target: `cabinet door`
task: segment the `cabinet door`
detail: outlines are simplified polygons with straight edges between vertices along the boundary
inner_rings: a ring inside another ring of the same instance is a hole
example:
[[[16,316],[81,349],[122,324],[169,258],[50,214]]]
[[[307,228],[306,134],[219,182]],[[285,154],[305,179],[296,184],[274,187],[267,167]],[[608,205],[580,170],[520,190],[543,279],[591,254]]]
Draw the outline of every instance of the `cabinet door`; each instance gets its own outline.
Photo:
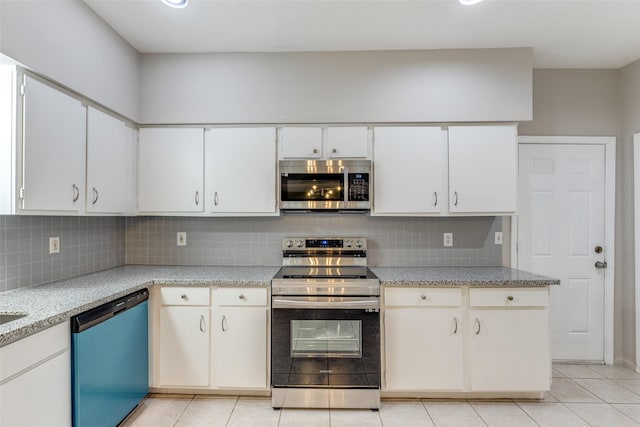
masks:
[[[327,143],[327,157],[332,158],[368,158],[368,129],[365,127],[328,127],[326,131],[327,133],[326,139]]]
[[[322,127],[282,127],[279,132],[279,141],[280,157],[285,159],[290,158],[320,158],[322,155]]]
[[[263,307],[221,307],[214,309],[213,334],[213,382],[218,387],[249,388],[267,388],[267,309]]]
[[[449,208],[451,213],[512,213],[516,211],[517,177],[517,138],[515,125],[503,125],[499,126],[449,126]]]
[[[22,211],[54,211],[72,213],[84,212],[85,202],[85,184],[86,120],[86,109],[80,101],[69,96],[26,75],[25,85],[23,127],[24,131],[23,172],[23,183],[24,195]]]
[[[429,390],[450,391],[463,389],[463,334],[461,310],[457,308],[398,308],[385,310],[385,366],[386,390]]]
[[[210,353],[209,312],[209,307],[164,306],[160,308],[158,371],[159,386],[209,386],[209,357]]]
[[[139,179],[138,188],[139,212],[144,213],[188,213],[203,212],[203,158],[204,130],[200,128],[144,128],[140,130],[139,143]]]
[[[446,176],[446,141],[440,127],[379,127],[374,129],[374,209],[373,214],[441,214],[446,204],[445,180]]]
[[[205,211],[215,213],[276,213],[276,156],[275,127],[265,128],[214,128],[205,132],[205,186],[206,190]]]
[[[36,426],[67,427],[71,426],[71,378],[70,355],[68,350],[43,363],[0,386],[0,426]]]
[[[472,391],[542,391],[549,390],[551,374],[550,346],[548,331],[548,309],[478,309],[471,310],[469,319],[470,347],[470,382]]]
[[[136,132],[121,121],[89,106],[87,116],[87,212],[99,213],[129,214],[134,212],[135,200],[135,142]]]

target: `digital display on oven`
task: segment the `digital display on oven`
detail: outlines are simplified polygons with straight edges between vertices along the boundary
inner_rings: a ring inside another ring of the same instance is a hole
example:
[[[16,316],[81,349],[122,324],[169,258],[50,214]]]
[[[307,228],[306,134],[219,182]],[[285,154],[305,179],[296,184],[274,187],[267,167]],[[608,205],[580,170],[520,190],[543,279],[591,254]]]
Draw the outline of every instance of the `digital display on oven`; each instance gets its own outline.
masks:
[[[310,239],[306,241],[306,248],[343,248],[343,240],[339,239]]]

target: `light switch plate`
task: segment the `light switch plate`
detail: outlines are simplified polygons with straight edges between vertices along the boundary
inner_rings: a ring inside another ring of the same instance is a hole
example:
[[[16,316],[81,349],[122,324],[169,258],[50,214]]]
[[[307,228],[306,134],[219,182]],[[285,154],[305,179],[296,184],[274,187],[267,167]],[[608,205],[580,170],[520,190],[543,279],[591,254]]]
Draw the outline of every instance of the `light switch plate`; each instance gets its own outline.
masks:
[[[503,241],[503,236],[502,232],[495,232],[495,244],[498,245],[502,245]]]
[[[453,246],[453,233],[444,233],[443,236],[443,244],[445,247],[449,247]]]
[[[49,240],[49,254],[56,254],[60,252],[60,238],[58,237],[50,237]]]
[[[177,246],[186,246],[187,244],[187,239],[186,232],[177,232]]]

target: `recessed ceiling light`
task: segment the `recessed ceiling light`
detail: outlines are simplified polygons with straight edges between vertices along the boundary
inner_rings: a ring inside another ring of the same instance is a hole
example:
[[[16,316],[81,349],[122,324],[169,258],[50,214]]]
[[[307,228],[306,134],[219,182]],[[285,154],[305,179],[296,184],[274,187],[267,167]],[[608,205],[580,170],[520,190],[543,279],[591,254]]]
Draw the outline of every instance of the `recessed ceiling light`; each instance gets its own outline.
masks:
[[[188,0],[162,0],[163,3],[171,7],[176,8],[183,8],[187,6],[188,2]]]
[[[479,3],[484,0],[459,0],[459,2],[463,5],[473,5]]]

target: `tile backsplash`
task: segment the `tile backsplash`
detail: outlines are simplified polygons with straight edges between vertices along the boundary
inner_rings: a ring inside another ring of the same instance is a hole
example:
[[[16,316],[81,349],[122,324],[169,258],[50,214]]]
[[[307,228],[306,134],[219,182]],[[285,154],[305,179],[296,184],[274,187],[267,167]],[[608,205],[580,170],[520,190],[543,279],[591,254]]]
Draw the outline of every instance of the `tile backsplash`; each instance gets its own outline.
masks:
[[[113,217],[60,217],[38,216],[0,216],[0,292],[17,288],[71,277],[122,265],[125,261],[125,233],[126,219]],[[49,254],[49,237],[60,237],[60,254]]]
[[[436,218],[396,217],[377,217],[353,215],[286,215],[278,217],[242,218],[136,217],[127,219],[126,236],[126,264],[185,265],[281,265],[281,238],[290,236],[311,237],[354,236],[367,238],[369,245],[369,264],[375,266],[491,266],[502,265],[502,245],[494,245],[494,232],[502,230],[502,219],[498,217],[458,217]],[[177,247],[176,232],[187,232],[187,246]],[[453,233],[453,247],[443,247],[443,235],[446,231]]]
[[[494,244],[494,232],[503,230],[501,217],[455,217],[441,218],[381,217],[338,215],[286,215],[281,217],[241,218],[142,217],[59,217],[37,216],[0,216],[0,292],[93,272],[126,264],[173,265],[264,265],[273,266],[281,264],[281,241],[283,237],[349,236],[369,238],[369,264],[373,266],[489,266],[502,265],[502,246]],[[60,254],[49,254],[49,237],[60,236]],[[187,246],[177,247],[176,232],[187,232]],[[445,232],[453,233],[453,247],[443,247],[443,236]]]

